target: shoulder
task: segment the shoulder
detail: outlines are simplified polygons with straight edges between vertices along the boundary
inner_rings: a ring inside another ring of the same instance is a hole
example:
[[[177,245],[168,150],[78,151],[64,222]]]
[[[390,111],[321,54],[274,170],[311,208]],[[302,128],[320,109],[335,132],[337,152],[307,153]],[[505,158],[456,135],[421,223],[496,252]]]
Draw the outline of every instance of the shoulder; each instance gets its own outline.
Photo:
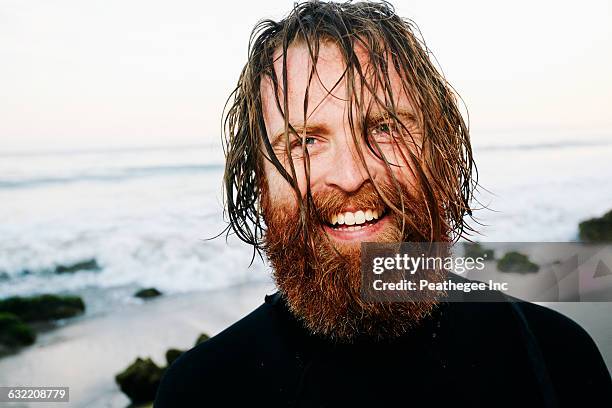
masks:
[[[266,297],[266,302],[249,314],[223,331],[181,355],[165,372],[158,390],[155,402],[155,408],[187,406],[199,401],[215,401],[236,402],[256,392],[257,383],[262,383],[269,368],[278,360],[286,356],[283,331],[285,326],[282,315],[275,306],[278,294]]]
[[[562,352],[567,353],[570,345],[574,351],[586,352],[603,361],[593,340],[586,330],[576,322],[570,318],[562,314],[547,307],[532,303],[521,301],[519,302],[512,302],[519,314],[519,318],[524,319],[528,329],[531,331],[540,345],[544,350],[549,349],[553,352]]]
[[[258,342],[258,336],[270,329],[272,312],[271,307],[268,303],[264,303],[248,315],[213,337],[182,354],[165,372],[158,390],[155,405],[157,407],[163,407],[180,406],[182,402],[192,401],[198,391],[213,389],[223,384],[224,379],[230,378],[241,374],[243,366],[248,365],[248,360],[253,358],[253,354],[257,354],[255,349]]]
[[[529,324],[531,329],[536,330],[543,335],[554,335],[563,334],[578,338],[588,342],[592,341],[587,332],[575,321],[564,315],[547,307],[533,303],[522,301],[514,301],[514,305],[522,314]]]
[[[612,402],[612,385],[609,372],[595,342],[583,327],[567,316],[543,306],[527,302],[513,302],[514,306],[525,325],[528,334],[533,336],[546,366],[547,373],[563,403],[570,401],[578,402],[591,399]]]

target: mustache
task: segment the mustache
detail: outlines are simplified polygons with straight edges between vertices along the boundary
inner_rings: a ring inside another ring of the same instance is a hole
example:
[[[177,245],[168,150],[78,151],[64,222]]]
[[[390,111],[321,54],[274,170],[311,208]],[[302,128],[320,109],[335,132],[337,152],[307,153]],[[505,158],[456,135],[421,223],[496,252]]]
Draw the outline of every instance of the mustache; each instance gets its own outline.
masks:
[[[381,213],[389,210],[389,204],[399,209],[410,207],[410,202],[415,203],[414,197],[405,186],[400,183],[397,187],[386,181],[380,182],[375,186],[373,182],[369,180],[356,191],[352,193],[348,193],[337,189],[317,192],[312,195],[312,203],[314,207],[310,209],[311,218],[321,223],[327,223],[333,216],[346,211],[350,208],[355,210],[367,210],[365,209],[377,210]]]

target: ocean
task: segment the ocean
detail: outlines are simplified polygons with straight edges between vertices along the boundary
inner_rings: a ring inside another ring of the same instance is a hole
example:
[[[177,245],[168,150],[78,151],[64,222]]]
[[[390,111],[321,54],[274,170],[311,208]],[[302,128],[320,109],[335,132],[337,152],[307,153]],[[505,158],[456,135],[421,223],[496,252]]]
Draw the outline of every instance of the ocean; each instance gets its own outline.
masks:
[[[141,301],[131,296],[137,288],[154,287],[167,294],[224,288],[253,281],[269,280],[269,269],[258,257],[252,262],[253,250],[233,237],[218,236],[227,225],[223,218],[222,189],[223,158],[220,149],[214,145],[96,150],[0,152],[0,297],[41,293],[70,293],[84,295],[89,314],[103,313],[126,304]],[[600,215],[612,208],[612,135],[595,136],[570,134],[559,138],[504,135],[473,145],[481,186],[478,190],[476,207],[488,207],[475,212],[479,233],[473,239],[485,242],[548,242],[577,240],[577,225],[581,220]],[[72,264],[89,259],[96,259],[100,270],[58,274],[54,272],[55,266]]]
[[[264,263],[256,259],[250,267],[253,251],[232,237],[226,242],[225,237],[212,238],[224,231],[221,194],[222,160],[209,146],[176,147],[43,153],[3,154],[0,158],[0,297],[41,293],[70,293],[84,296],[88,314],[104,312],[127,303],[140,301],[130,296],[139,288],[154,287],[166,294],[222,288],[251,281],[269,279]],[[56,274],[54,270],[57,265],[68,265],[94,258],[101,268],[96,271]]]

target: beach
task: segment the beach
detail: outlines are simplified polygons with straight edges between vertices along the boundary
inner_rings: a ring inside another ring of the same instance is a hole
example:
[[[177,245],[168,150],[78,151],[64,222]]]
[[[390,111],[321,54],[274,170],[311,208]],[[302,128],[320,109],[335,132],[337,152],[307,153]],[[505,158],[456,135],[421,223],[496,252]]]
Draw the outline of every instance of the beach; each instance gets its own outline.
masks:
[[[18,386],[70,386],[70,403],[55,403],[6,404],[7,406],[22,407],[68,406],[88,408],[107,407],[126,407],[131,403],[114,381],[114,377],[138,357],[150,357],[160,366],[165,365],[165,351],[170,348],[188,350],[202,332],[213,336],[263,303],[265,295],[274,293],[274,286],[270,281],[234,286],[226,289],[185,293],[152,299],[142,304],[130,305],[105,315],[72,319],[63,326],[40,334],[35,345],[23,349],[17,354],[0,358],[0,384]]]

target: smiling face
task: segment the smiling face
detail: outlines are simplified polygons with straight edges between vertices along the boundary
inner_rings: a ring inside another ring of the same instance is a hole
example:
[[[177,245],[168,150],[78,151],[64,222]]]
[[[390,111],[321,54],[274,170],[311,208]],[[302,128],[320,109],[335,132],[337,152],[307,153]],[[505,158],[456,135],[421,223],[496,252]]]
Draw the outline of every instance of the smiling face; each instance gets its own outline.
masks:
[[[398,72],[388,75],[392,90],[395,121],[390,118],[387,106],[381,106],[371,94],[357,90],[362,97],[363,111],[351,106],[344,61],[338,47],[328,42],[321,45],[315,71],[317,80],[309,82],[312,64],[307,48],[298,43],[287,50],[287,115],[283,115],[276,102],[284,100],[282,92],[276,96],[272,80],[263,81],[261,87],[263,117],[272,150],[280,165],[296,182],[293,187],[270,160],[264,160],[262,187],[262,212],[267,225],[265,251],[273,267],[275,280],[293,313],[304,322],[311,332],[342,341],[362,336],[375,337],[393,337],[401,334],[432,310],[436,300],[420,298],[418,302],[387,304],[366,303],[361,298],[360,242],[379,242],[421,241],[429,238],[431,230],[426,204],[419,193],[421,187],[412,166],[421,161],[423,143],[419,126],[419,117],[403,88]],[[368,70],[366,54],[358,52],[361,66]],[[276,73],[282,72],[282,57],[275,64]],[[380,101],[386,99],[384,95],[376,95]]]
[[[351,98],[347,84],[346,65],[339,49],[332,42],[325,42],[320,46],[314,79],[310,79],[312,62],[306,45],[298,43],[288,48],[286,58],[288,93],[287,116],[277,107],[277,99],[283,101],[282,89],[276,95],[271,79],[261,83],[262,108],[266,131],[275,154],[289,175],[293,166],[300,196],[304,199],[309,188],[313,196],[329,195],[343,198],[342,202],[336,201],[332,208],[318,208],[322,220],[320,224],[326,234],[340,246],[357,245],[363,241],[376,241],[391,228],[392,211],[381,197],[371,197],[376,187],[383,184],[400,186],[417,195],[417,181],[411,166],[411,158],[418,160],[423,147],[418,115],[403,88],[399,74],[393,68],[389,72],[389,81],[394,100],[388,104],[394,106],[397,121],[392,120],[380,102],[386,98],[382,88],[375,97],[364,90],[361,105],[367,107],[367,112],[357,112],[355,106],[349,107],[347,101]],[[264,160],[264,173],[274,206],[297,210],[296,191],[271,162]],[[374,70],[367,60],[367,53],[358,46],[356,52],[363,70]],[[277,76],[281,78],[283,57],[276,59],[274,66]],[[351,119],[361,122],[356,129],[351,127]],[[290,127],[285,133],[285,118]],[[365,189],[370,197],[362,197]],[[387,166],[383,157],[392,165]],[[305,101],[309,107],[304,111]]]

